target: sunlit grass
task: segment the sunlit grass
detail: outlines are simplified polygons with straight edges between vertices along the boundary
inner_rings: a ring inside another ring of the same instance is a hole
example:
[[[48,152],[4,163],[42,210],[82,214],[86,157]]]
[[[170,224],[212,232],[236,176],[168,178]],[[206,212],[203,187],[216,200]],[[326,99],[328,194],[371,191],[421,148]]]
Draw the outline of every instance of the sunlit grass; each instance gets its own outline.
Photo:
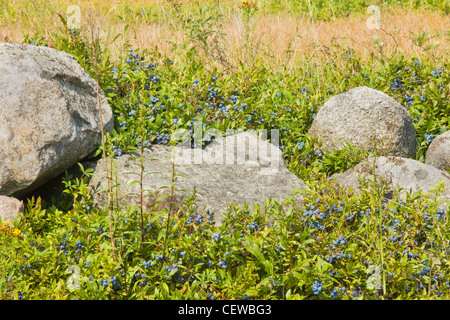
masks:
[[[368,29],[367,24],[370,14],[361,10],[341,19],[318,19],[306,12],[299,13],[279,10],[275,12],[265,11],[267,3],[263,3],[247,25],[237,2],[220,0],[218,8],[215,1],[197,3],[193,1],[184,1],[184,5],[176,6],[177,1],[99,1],[95,2],[85,1],[26,1],[8,0],[0,3],[0,39],[18,43],[22,42],[24,33],[31,35],[40,34],[48,38],[57,33],[62,24],[59,15],[67,18],[71,13],[66,10],[71,5],[79,5],[81,15],[81,27],[86,27],[88,16],[94,14],[101,29],[102,40],[109,49],[112,57],[116,59],[124,53],[124,42],[129,43],[133,47],[152,50],[156,45],[163,54],[171,53],[174,44],[181,45],[190,40],[189,33],[182,21],[187,22],[198,14],[200,6],[213,7],[218,18],[215,22],[217,30],[223,33],[220,44],[224,56],[234,65],[239,61],[245,61],[248,50],[244,50],[245,41],[251,45],[254,57],[271,66],[283,65],[292,68],[304,62],[305,57],[319,56],[324,62],[332,59],[326,54],[336,46],[342,46],[361,53],[364,60],[372,54],[384,55],[388,57],[395,53],[404,53],[408,55],[432,55],[445,59],[450,48],[450,41],[448,33],[450,26],[449,16],[442,10],[432,10],[428,7],[409,10],[399,6],[381,6],[381,29]],[[421,48],[415,40],[421,33],[425,34],[425,42]],[[429,52],[423,48],[430,46]]]

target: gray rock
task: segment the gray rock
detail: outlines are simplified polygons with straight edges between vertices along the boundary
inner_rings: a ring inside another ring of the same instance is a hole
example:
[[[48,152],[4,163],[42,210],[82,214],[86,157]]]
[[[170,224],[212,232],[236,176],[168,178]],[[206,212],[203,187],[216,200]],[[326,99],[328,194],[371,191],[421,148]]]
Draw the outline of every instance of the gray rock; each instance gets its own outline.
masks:
[[[399,194],[399,198],[405,202],[406,196],[406,192],[415,193],[420,191],[429,193],[431,188],[435,187],[440,182],[444,182],[445,190],[439,199],[444,200],[439,207],[445,211],[450,203],[450,175],[432,166],[427,165],[412,159],[390,156],[377,158],[375,165],[375,175],[379,181],[391,182],[391,189],[389,193],[392,194],[399,186],[404,190]],[[373,158],[369,158],[368,160],[361,163],[341,174],[335,175],[335,181],[345,187],[351,187],[356,191],[360,191],[359,177],[363,178],[367,183],[367,179],[372,177]]]
[[[0,196],[0,216],[2,221],[4,222],[8,221],[10,222],[16,218],[19,214],[23,213],[24,210],[23,201],[19,201],[18,199],[11,197],[4,196]]]
[[[444,171],[450,171],[450,131],[446,131],[435,138],[430,145],[427,151],[425,163],[432,166]]]
[[[71,55],[49,48],[30,45],[18,45],[7,43],[0,43],[0,157],[2,161],[0,168],[0,195],[20,197],[80,161],[97,148],[101,140],[101,128],[97,104],[96,83],[81,67]],[[105,131],[111,133],[113,126],[112,111],[102,91],[100,91],[101,106]]]
[[[218,138],[204,149],[195,149],[157,145],[152,146],[152,150],[145,150],[144,157],[145,170],[150,174],[143,176],[143,188],[152,190],[156,194],[146,197],[143,208],[147,211],[152,210],[159,196],[171,194],[171,185],[172,159],[174,160],[176,177],[175,188],[175,199],[177,206],[173,211],[186,208],[179,205],[196,190],[196,199],[195,204],[198,208],[198,213],[203,213],[208,207],[217,225],[221,224],[223,213],[228,211],[230,204],[236,204],[242,207],[247,203],[251,211],[256,203],[264,207],[265,197],[274,199],[281,203],[284,197],[292,194],[292,189],[306,189],[305,184],[286,168],[280,149],[262,140],[252,133],[239,133],[239,134]],[[135,165],[139,160],[133,160],[129,154],[116,158],[117,175],[120,202],[132,205],[139,204],[139,183],[131,184],[133,180],[138,180],[139,174],[126,174],[130,172],[139,172],[139,167]],[[104,160],[96,162],[85,163],[85,167],[95,168],[94,174],[89,183],[92,188],[92,196],[95,203],[104,209],[107,195],[99,191],[106,188]],[[169,208],[170,196],[158,203],[158,211],[162,208]],[[301,195],[295,195],[294,199],[301,200]],[[247,147],[242,146],[246,140]],[[188,192],[179,191],[184,189]],[[169,188],[160,189],[165,186]],[[126,195],[131,193],[135,195]]]
[[[328,100],[319,110],[308,133],[312,136],[322,138],[322,147],[324,151],[341,150],[345,141],[366,150],[373,151],[373,141],[376,141],[377,149],[381,151],[381,155],[390,155],[408,158],[415,156],[416,136],[410,115],[404,107],[392,98],[380,91],[363,86],[351,89]]]

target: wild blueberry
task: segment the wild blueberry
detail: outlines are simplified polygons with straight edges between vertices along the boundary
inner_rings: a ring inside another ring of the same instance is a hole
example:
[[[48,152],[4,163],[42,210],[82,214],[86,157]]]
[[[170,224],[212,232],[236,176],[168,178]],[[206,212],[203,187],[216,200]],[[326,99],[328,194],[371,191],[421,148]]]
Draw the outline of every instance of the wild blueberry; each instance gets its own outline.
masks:
[[[338,291],[335,287],[330,293],[331,297],[335,299],[338,299]]]
[[[220,234],[218,233],[213,233],[212,235],[212,239],[214,239],[216,241],[220,241]]]
[[[322,289],[322,287],[323,283],[317,280],[316,279],[312,286],[313,293],[316,295],[320,295],[319,294]]]
[[[222,269],[226,269],[227,268],[227,264],[226,261],[219,258],[219,267],[224,268]]]

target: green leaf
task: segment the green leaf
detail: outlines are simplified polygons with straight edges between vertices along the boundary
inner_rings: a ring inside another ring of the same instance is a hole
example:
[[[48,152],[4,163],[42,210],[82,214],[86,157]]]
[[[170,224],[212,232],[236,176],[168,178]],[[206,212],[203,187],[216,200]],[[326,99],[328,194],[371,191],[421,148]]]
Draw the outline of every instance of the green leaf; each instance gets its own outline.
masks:
[[[249,252],[254,255],[263,266],[266,273],[271,274],[271,268],[270,263],[268,263],[264,256],[261,252],[259,246],[254,242],[249,239],[245,239],[245,243],[248,245],[246,247]]]
[[[317,271],[318,269],[319,274],[322,274],[329,270],[333,268],[333,265],[322,259],[323,258],[318,257],[317,260],[316,265]]]

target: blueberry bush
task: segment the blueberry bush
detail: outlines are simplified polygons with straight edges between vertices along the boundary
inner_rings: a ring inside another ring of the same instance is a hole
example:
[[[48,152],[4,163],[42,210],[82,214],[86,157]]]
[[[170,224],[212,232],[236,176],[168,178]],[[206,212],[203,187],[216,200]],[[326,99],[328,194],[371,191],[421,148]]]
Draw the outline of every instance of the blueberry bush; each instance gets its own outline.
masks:
[[[397,192],[392,201],[386,202],[382,196],[387,185],[375,180],[364,186],[361,193],[345,189],[333,181],[332,174],[343,172],[371,155],[349,144],[341,151],[327,152],[321,150],[321,142],[306,134],[316,114],[325,101],[334,95],[362,85],[383,91],[401,103],[411,115],[418,139],[416,160],[423,162],[426,151],[433,138],[449,129],[450,121],[448,61],[400,54],[381,60],[374,56],[368,60],[361,59],[355,51],[348,57],[346,48],[337,47],[329,54],[340,63],[317,68],[310,63],[293,70],[275,70],[262,63],[238,64],[231,69],[212,67],[203,60],[200,46],[174,47],[174,57],[162,55],[157,48],[152,52],[128,46],[121,60],[112,62],[107,49],[82,29],[64,29],[51,37],[26,34],[25,43],[48,46],[71,53],[95,80],[97,67],[98,80],[114,112],[114,133],[106,138],[105,153],[113,159],[157,144],[170,145],[172,133],[177,129],[193,130],[194,122],[202,122],[202,130],[215,129],[225,133],[229,129],[280,129],[280,145],[288,168],[310,186],[308,191],[295,190],[287,200],[292,206],[287,210],[273,200],[255,208],[231,206],[220,228],[212,222],[209,210],[194,207],[195,194],[188,195],[184,210],[154,208],[146,213],[139,206],[125,207],[115,204],[105,211],[93,205],[87,181],[93,170],[81,168],[81,178],[66,174],[61,183],[61,190],[48,199],[30,197],[25,200],[25,212],[12,224],[0,222],[0,299],[445,299],[450,299],[449,215],[439,208],[437,198],[444,188],[439,184],[431,194],[408,194],[406,201],[399,200]],[[318,1],[315,6],[324,6],[322,13],[329,17],[329,5]],[[100,147],[89,157],[96,160],[103,155]],[[193,138],[192,145],[207,143],[208,139]],[[303,201],[294,201],[296,193],[302,193]],[[252,10],[248,2],[242,1],[245,10]],[[339,7],[339,13],[352,9]]]

